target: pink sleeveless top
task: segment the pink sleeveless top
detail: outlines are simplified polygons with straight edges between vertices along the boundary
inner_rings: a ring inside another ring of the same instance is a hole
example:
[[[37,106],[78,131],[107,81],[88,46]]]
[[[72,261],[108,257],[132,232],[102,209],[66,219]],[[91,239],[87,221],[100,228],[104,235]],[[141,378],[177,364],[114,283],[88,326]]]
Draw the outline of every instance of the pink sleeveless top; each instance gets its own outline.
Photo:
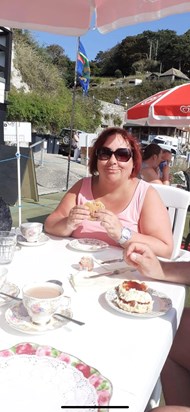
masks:
[[[150,185],[150,184],[140,179],[136,189],[134,195],[129,204],[122,212],[117,214],[122,226],[128,226],[132,231],[139,232],[138,223],[146,193]],[[71,236],[75,238],[90,238],[99,239],[104,241],[111,245],[116,246],[120,245],[108,236],[105,230],[98,221],[93,221],[86,219],[82,223],[77,229],[73,231]],[[77,204],[82,205],[88,201],[92,201],[94,200],[91,188],[92,178],[88,177],[83,179],[82,184],[80,191],[78,195]]]

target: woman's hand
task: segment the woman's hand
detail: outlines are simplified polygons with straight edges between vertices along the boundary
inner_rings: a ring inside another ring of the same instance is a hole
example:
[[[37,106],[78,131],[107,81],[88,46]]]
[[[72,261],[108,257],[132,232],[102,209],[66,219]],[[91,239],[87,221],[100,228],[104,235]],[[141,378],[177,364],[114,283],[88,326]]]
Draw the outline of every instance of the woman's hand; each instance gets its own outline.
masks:
[[[81,206],[75,205],[70,211],[67,220],[67,225],[73,230],[74,230],[80,225],[83,220],[88,219],[90,214],[89,209],[83,206]]]
[[[94,216],[96,217],[98,221],[100,221],[102,226],[104,227],[107,232],[108,236],[110,237],[117,242],[118,242],[121,237],[122,226],[119,220],[115,214],[105,209],[105,210],[99,212],[95,212]]]
[[[165,277],[161,266],[159,261],[155,255],[150,248],[150,247],[143,243],[139,243],[133,242],[127,245],[126,249],[124,249],[123,256],[124,260],[130,265],[133,265],[142,275],[155,279],[164,279]]]

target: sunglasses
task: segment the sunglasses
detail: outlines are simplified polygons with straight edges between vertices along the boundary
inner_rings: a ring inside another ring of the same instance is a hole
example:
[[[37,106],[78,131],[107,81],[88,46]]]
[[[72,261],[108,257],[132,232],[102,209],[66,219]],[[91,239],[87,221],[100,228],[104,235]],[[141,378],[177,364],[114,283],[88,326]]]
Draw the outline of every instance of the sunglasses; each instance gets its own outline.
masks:
[[[124,162],[128,162],[132,156],[133,155],[131,150],[127,148],[120,148],[115,151],[113,151],[109,148],[107,147],[104,147],[97,149],[96,153],[98,160],[109,160],[113,154],[117,160],[117,161]]]

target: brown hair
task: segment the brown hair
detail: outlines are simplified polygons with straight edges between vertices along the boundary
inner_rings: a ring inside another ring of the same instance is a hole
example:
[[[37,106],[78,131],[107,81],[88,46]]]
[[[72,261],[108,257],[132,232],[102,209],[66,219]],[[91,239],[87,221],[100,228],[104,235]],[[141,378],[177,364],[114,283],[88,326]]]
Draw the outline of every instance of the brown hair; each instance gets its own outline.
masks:
[[[98,170],[97,169],[97,158],[96,151],[104,145],[109,136],[116,134],[120,134],[123,138],[125,140],[128,142],[131,148],[133,155],[133,169],[131,175],[131,177],[136,177],[138,174],[141,168],[142,158],[138,142],[137,141],[133,135],[124,129],[119,127],[111,127],[103,130],[94,143],[91,153],[89,163],[89,171],[92,175],[96,175]]]
[[[150,158],[154,155],[158,155],[157,156],[161,153],[162,150],[160,146],[156,144],[152,143],[145,147],[145,148],[142,153],[142,157],[144,161],[149,159]]]

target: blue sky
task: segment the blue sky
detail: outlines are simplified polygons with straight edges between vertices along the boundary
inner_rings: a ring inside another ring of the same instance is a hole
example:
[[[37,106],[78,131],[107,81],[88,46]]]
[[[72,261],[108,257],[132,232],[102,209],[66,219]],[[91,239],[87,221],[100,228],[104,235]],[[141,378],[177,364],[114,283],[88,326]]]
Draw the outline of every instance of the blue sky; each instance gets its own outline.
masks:
[[[116,30],[104,35],[99,33],[97,30],[91,30],[86,34],[81,37],[81,41],[86,51],[89,60],[94,60],[96,56],[99,51],[105,51],[113,47],[118,43],[128,36],[135,35],[139,34],[146,30],[156,31],[161,30],[167,30],[165,29],[174,30],[179,35],[184,33],[190,29],[190,13],[185,13],[183,14],[173,15],[162,19],[129,26]],[[53,44],[57,44],[63,47],[67,56],[72,60],[76,60],[77,46],[77,38],[72,36],[55,35],[55,34],[44,32],[31,31],[34,38],[40,45],[45,46]]]

